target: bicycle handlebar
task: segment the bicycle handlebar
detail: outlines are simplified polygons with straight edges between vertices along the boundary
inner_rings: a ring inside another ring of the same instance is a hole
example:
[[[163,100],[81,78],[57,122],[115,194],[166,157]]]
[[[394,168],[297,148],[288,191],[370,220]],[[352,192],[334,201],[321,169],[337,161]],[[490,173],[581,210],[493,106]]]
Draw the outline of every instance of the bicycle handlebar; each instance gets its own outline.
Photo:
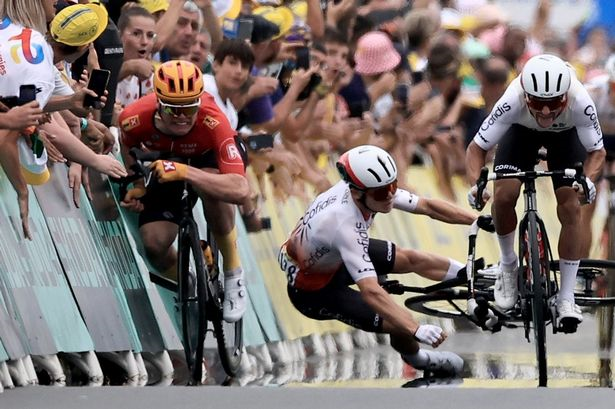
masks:
[[[150,169],[144,164],[147,162],[152,162],[162,158],[162,153],[154,151],[148,152],[145,151],[136,147],[134,147],[129,150],[129,155],[136,161],[129,168],[133,173],[125,177],[119,178],[109,178],[114,183],[119,184],[120,194],[120,200],[123,200],[128,190],[128,185],[139,179],[145,179],[147,186],[149,179]]]
[[[586,202],[589,200],[589,190],[587,184],[586,178],[583,172],[583,164],[579,162],[572,168],[568,168],[561,170],[546,171],[534,170],[502,173],[494,172],[490,173],[486,166],[481,169],[480,175],[476,182],[477,190],[475,201],[475,206],[478,211],[482,210],[484,206],[482,198],[483,193],[488,181],[504,179],[520,179],[524,183],[530,180],[534,180],[541,177],[552,177],[561,176],[565,178],[574,178],[582,187],[584,191]]]

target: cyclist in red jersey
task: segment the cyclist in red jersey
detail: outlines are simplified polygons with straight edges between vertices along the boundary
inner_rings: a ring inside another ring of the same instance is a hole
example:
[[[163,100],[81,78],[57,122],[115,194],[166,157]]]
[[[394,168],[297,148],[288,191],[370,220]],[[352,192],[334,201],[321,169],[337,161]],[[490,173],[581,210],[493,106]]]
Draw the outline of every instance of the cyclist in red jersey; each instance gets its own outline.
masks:
[[[204,214],[222,253],[225,278],[225,298],[223,308],[224,319],[228,322],[238,321],[244,314],[247,303],[247,294],[236,244],[234,204],[241,204],[248,196],[249,190],[242,153],[235,131],[210,95],[204,92],[202,73],[193,63],[181,60],[173,60],[160,65],[154,75],[154,93],[139,99],[125,108],[119,118],[122,134],[122,154],[127,168],[133,161],[128,152],[133,146],[161,152],[169,157],[182,158],[182,163],[165,160],[153,162],[152,167],[158,183],[150,183],[146,190],[143,182],[137,183],[128,191],[121,204],[125,208],[139,213],[140,232],[147,258],[159,272],[172,279],[177,277],[177,255],[173,244],[177,234],[177,225],[181,218],[181,198],[184,180],[191,184],[194,203],[198,196],[202,198]]]

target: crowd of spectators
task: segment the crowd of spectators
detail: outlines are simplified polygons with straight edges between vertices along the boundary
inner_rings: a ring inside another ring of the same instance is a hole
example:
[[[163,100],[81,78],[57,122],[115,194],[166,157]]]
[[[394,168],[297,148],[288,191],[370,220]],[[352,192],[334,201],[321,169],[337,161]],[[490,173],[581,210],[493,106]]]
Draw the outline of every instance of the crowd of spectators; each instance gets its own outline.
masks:
[[[529,57],[547,51],[573,63],[582,82],[600,74],[611,51],[606,29],[597,27],[581,42],[575,32],[559,33],[550,27],[551,0],[538,0],[532,24],[524,28],[510,24],[505,11],[489,0],[223,0],[137,0],[133,1],[5,0],[0,4],[0,42],[21,47],[22,54],[0,49],[0,162],[18,194],[25,235],[30,236],[27,220],[27,185],[46,181],[45,159],[52,163],[67,162],[77,205],[81,186],[88,187],[86,166],[116,177],[126,172],[112,154],[118,152],[117,121],[123,108],[153,91],[154,68],[171,58],[191,61],[205,73],[205,88],[246,143],[249,167],[255,176],[250,200],[239,207],[249,232],[263,228],[259,209],[265,199],[283,201],[292,196],[307,200],[332,186],[327,173],[338,154],[360,144],[374,144],[389,151],[400,167],[399,186],[415,191],[407,166],[417,164],[434,168],[438,188],[445,199],[456,200],[452,179],[457,175],[464,179],[464,150],[505,89]],[[87,88],[88,74],[94,67],[111,70],[107,90],[98,109],[84,109],[83,97],[96,94]],[[37,86],[36,100],[13,108],[6,102],[19,95],[20,86],[33,83]],[[264,180],[272,181],[274,197],[264,197]],[[80,3],[77,15],[63,11],[75,3]],[[43,159],[35,152],[38,141],[46,148]],[[271,135],[272,143],[253,135]],[[42,178],[32,178],[31,172],[44,174]]]

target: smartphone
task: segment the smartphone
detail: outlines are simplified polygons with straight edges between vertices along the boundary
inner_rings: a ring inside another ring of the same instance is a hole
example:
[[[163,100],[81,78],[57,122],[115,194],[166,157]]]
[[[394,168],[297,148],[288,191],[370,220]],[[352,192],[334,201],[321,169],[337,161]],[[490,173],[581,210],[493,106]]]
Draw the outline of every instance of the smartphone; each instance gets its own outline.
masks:
[[[251,19],[242,19],[244,18],[238,20],[236,35],[236,39],[246,40],[251,40],[254,25],[254,21]]]
[[[95,92],[99,97],[93,97],[86,94],[83,105],[87,108],[89,107],[97,109],[101,108],[100,98],[103,96],[105,91],[107,87],[110,76],[110,71],[101,69],[93,69],[90,76],[87,88]]]
[[[19,106],[24,105],[36,99],[36,92],[37,94],[36,86],[32,84],[25,84],[20,86],[18,101]]]
[[[402,83],[397,85],[395,89],[394,96],[395,100],[399,102],[400,104],[404,109],[407,108],[408,99],[408,95],[409,85],[404,83]]]
[[[256,135],[251,135],[247,137],[247,144],[250,149],[255,151],[259,150],[273,147],[274,140],[273,135],[269,134],[254,134]]]
[[[305,70],[309,69],[310,67],[310,54],[309,47],[300,47],[296,48],[295,53],[296,58],[295,63],[295,65],[297,69],[301,68]]]

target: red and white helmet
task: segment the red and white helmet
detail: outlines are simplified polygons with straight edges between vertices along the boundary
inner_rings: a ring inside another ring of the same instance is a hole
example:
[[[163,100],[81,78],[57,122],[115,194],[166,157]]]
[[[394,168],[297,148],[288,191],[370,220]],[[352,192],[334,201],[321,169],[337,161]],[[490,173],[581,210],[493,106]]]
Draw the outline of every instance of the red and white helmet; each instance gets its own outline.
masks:
[[[336,166],[343,180],[350,184],[350,186],[361,190],[380,187],[388,185],[394,182],[397,178],[397,169],[393,158],[384,150],[378,147],[371,145],[362,145],[349,150],[342,155],[337,162]]]
[[[558,57],[550,54],[543,54],[532,57],[528,60],[523,68],[521,75],[521,84],[524,90],[529,96],[544,99],[554,98],[559,97],[567,93],[571,84],[571,73],[568,64]]]

